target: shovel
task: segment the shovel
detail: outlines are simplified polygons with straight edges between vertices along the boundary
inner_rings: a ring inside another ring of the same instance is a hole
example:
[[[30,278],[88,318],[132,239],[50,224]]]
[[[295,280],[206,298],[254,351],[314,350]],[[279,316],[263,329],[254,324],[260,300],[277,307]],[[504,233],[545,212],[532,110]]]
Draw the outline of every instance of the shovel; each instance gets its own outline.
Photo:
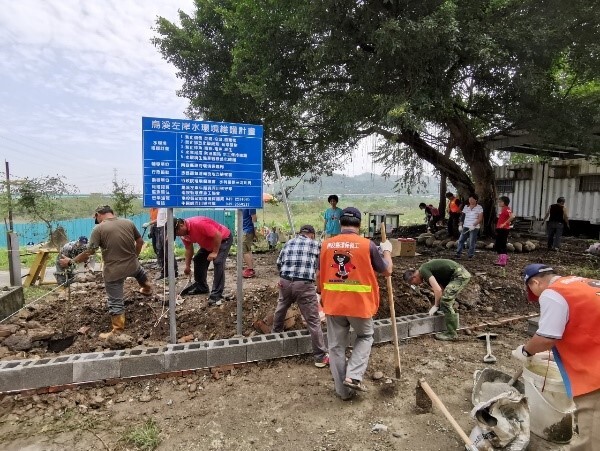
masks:
[[[399,348],[398,339],[397,326],[397,322],[395,314],[395,308],[392,283],[391,276],[386,276],[386,283],[388,295],[388,300],[391,320],[392,326],[393,337],[394,351],[396,365],[395,370],[396,378],[400,379],[401,375],[401,365]],[[381,242],[386,241],[387,237],[386,236],[385,224],[383,222],[381,225]]]
[[[486,340],[486,344],[487,354],[483,357],[483,362],[488,363],[494,363],[497,361],[496,357],[492,354],[491,349],[491,345],[490,340],[496,338],[498,334],[487,333],[486,334],[482,334],[477,336],[477,338],[481,340],[485,339]]]
[[[433,404],[439,409],[450,423],[462,440],[464,442],[466,450],[471,451],[477,451],[478,449],[450,413],[443,403],[424,379],[419,379],[416,389],[416,397],[417,407],[418,407],[426,411],[430,411]]]

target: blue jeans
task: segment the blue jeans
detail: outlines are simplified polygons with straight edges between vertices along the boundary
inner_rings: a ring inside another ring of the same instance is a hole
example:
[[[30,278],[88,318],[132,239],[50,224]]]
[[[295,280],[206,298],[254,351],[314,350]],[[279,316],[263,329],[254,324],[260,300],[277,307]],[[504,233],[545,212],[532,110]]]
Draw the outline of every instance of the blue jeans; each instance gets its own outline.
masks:
[[[473,258],[475,250],[479,229],[475,228],[472,229],[464,228],[459,238],[457,252],[457,256],[460,256],[464,247],[464,244],[468,238],[469,240],[469,245],[468,256]]]

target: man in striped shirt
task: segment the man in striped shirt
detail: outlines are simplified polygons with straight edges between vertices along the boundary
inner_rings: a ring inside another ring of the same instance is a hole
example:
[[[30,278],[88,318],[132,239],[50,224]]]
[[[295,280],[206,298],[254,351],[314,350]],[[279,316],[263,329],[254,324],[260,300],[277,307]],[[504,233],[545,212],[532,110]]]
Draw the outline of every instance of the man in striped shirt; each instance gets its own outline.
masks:
[[[284,331],[284,322],[287,311],[293,302],[297,302],[299,309],[306,323],[311,336],[315,365],[319,368],[327,367],[329,359],[325,345],[318,310],[318,303],[315,283],[319,269],[320,243],[315,240],[315,229],[310,225],[303,225],[300,229],[298,236],[287,242],[281,251],[277,260],[277,265],[280,273],[279,290],[279,298],[273,320],[272,332],[275,333]]]

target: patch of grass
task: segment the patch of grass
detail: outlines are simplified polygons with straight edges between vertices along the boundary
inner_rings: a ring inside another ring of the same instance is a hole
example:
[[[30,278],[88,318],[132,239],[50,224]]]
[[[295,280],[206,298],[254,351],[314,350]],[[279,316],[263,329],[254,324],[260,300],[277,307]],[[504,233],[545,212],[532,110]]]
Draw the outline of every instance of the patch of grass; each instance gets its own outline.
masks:
[[[134,428],[130,428],[125,434],[124,439],[125,442],[136,447],[136,449],[147,451],[155,450],[161,442],[160,435],[160,429],[156,422],[152,419],[148,419],[143,425]]]
[[[19,258],[21,265],[26,267],[30,267],[34,260],[36,255],[33,253],[28,252],[25,248],[21,248],[19,252]],[[8,259],[8,249],[0,249],[0,270],[9,270]]]

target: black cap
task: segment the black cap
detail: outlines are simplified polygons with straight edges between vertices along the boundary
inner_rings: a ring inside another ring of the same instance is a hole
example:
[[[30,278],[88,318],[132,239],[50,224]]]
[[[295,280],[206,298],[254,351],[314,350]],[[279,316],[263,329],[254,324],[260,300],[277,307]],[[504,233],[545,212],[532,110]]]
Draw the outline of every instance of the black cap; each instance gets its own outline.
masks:
[[[359,210],[353,207],[348,207],[344,209],[343,210],[342,216],[345,217],[358,218],[356,219],[361,220],[361,214]]]
[[[313,226],[309,225],[303,225],[300,229],[299,233],[308,233],[315,234],[315,230]]]

